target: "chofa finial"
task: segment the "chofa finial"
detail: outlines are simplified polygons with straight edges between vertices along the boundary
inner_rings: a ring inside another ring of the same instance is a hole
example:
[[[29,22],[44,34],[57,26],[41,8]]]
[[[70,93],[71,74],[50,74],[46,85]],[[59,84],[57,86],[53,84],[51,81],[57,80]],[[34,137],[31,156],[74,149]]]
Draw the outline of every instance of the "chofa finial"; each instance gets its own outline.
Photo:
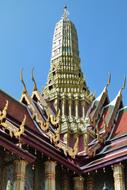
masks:
[[[32,70],[32,80],[34,84],[34,86],[33,91],[37,91],[37,86],[34,76],[34,67]]]
[[[20,79],[24,87],[23,92],[23,93],[27,93],[27,89],[23,78],[23,69],[21,69],[20,75]]]
[[[111,73],[109,73],[109,77],[106,85],[106,88],[110,85],[111,81]]]
[[[122,94],[123,89],[124,90],[126,86],[126,78],[125,76],[123,84],[120,91]]]
[[[68,12],[67,6],[64,6],[64,12],[63,16],[64,20],[67,20],[69,15],[69,10]]]

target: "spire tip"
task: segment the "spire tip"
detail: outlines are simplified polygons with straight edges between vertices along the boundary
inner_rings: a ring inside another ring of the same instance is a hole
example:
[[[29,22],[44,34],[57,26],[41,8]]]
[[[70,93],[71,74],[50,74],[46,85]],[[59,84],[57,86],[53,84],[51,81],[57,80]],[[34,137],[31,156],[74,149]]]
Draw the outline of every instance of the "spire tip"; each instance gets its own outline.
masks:
[[[68,20],[69,12],[66,5],[64,7],[64,11],[63,18],[64,20]]]

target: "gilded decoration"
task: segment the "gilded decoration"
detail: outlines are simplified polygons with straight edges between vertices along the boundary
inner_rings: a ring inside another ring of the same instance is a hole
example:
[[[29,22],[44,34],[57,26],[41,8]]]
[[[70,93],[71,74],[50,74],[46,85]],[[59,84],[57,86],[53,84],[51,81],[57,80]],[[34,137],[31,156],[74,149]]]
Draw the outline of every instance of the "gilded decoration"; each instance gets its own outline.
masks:
[[[0,110],[0,125],[5,129],[3,130],[8,130],[9,132],[9,134],[12,138],[13,136],[17,138],[18,137],[19,137],[24,133],[26,120],[26,116],[25,114],[22,122],[20,126],[18,127],[20,128],[18,128],[11,123],[7,120],[7,114],[8,104],[9,104],[7,100],[5,106],[1,112]]]
[[[60,141],[60,133],[61,129],[60,124],[59,126],[55,131],[52,135],[51,133],[50,140],[52,143],[53,141],[55,145],[56,144]]]
[[[78,152],[78,147],[79,139],[78,136],[76,140],[73,148],[69,147],[68,147],[67,151],[70,157],[74,159],[76,155]]]
[[[2,123],[4,119],[5,120],[6,119],[8,106],[8,102],[7,100],[5,106],[1,112],[0,110],[0,123]]]
[[[60,120],[60,109],[59,109],[56,116],[50,115],[50,121],[52,125],[57,126],[55,125],[59,124]]]
[[[101,148],[100,147],[104,142],[105,138],[102,136],[104,135],[102,134],[107,132],[108,128],[108,126],[105,120],[106,119],[103,119],[104,123],[103,126],[102,131],[99,129],[98,124],[94,125],[94,123],[90,117],[88,115],[85,119],[82,133],[84,134],[84,150],[87,154],[90,158],[91,157],[95,156],[97,149]],[[96,140],[98,143],[98,145],[97,146],[93,148],[89,147],[90,140],[91,138]],[[103,133],[102,132],[103,130]]]
[[[41,129],[42,130],[46,132],[49,130],[49,124],[50,126],[49,119],[49,115],[46,121],[43,121],[39,114],[34,114],[34,118],[38,124]]]

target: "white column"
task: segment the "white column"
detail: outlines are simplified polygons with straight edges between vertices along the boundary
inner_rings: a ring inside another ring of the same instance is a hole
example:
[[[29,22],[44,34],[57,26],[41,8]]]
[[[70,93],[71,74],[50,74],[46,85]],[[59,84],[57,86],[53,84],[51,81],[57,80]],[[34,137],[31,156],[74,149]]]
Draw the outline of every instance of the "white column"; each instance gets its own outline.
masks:
[[[114,190],[125,190],[125,185],[124,172],[124,168],[122,164],[115,164],[113,168],[114,183]]]
[[[84,190],[84,178],[80,176],[77,176],[73,178],[74,182],[74,190]]]
[[[33,189],[36,190],[40,190],[40,181],[38,181],[40,178],[39,163],[40,164],[39,162],[36,162],[34,168],[34,174],[33,185]]]
[[[66,116],[65,115],[65,97],[63,95],[62,100],[62,117]]]
[[[25,181],[26,167],[28,163],[27,161],[23,160],[15,160],[14,163],[15,172],[14,177],[14,188],[17,190],[24,190],[25,188]]]
[[[83,99],[81,103],[82,109],[82,118],[85,118],[85,101]]]
[[[63,178],[63,190],[70,190],[69,177],[66,171],[64,171]]]
[[[58,96],[55,100],[54,105],[56,111],[58,111],[58,104],[59,100],[58,102]]]
[[[87,190],[94,190],[94,180],[92,176],[88,176],[87,181]]]
[[[75,99],[75,115],[77,119],[79,115],[78,112],[78,99]]]
[[[72,100],[70,99],[68,100],[69,106],[69,116],[71,119],[72,115]]]
[[[56,189],[55,176],[55,172],[56,162],[55,161],[47,160],[45,163],[45,190],[56,190],[55,187]]]

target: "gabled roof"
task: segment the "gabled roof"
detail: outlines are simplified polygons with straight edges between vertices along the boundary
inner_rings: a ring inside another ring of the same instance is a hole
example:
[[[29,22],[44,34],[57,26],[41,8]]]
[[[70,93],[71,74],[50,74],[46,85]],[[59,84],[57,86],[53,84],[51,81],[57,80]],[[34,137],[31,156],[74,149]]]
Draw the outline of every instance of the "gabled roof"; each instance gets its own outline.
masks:
[[[79,173],[80,169],[77,164],[75,164],[73,160],[69,158],[64,155],[63,149],[57,147],[51,142],[49,130],[47,128],[48,132],[40,128],[37,121],[33,118],[32,119],[32,114],[29,108],[30,104],[28,107],[19,102],[12,98],[2,91],[0,91],[0,113],[2,113],[6,104],[6,101],[8,101],[8,105],[6,119],[5,117],[3,123],[0,116],[0,139],[1,145],[7,149],[7,150],[12,152],[16,155],[31,162],[33,162],[37,159],[36,155],[34,155],[30,153],[23,149],[21,145],[28,145],[34,149],[53,159],[70,168],[70,170],[74,170],[74,171]],[[24,126],[24,131],[21,135],[20,133],[20,139],[19,137],[15,135],[15,130],[20,130],[20,126],[24,117],[25,114],[26,116],[26,120]],[[45,113],[42,109],[35,101],[31,99],[32,103],[36,106],[39,112],[42,117],[41,119],[45,120],[46,119],[44,115]],[[51,132],[54,132],[53,124],[49,122],[49,127]],[[9,126],[11,127],[12,131],[12,136],[10,136],[10,130]],[[8,124],[8,127],[5,126]],[[55,125],[55,120],[54,123]]]
[[[92,139],[89,143],[88,147],[88,151],[86,151],[90,154],[85,153],[79,154],[78,160],[81,164],[81,169],[85,172],[89,172],[99,168],[104,167],[108,165],[110,165],[116,162],[126,160],[127,156],[126,157],[127,149],[127,107],[123,107],[122,94],[122,90],[124,89],[121,89],[118,94],[112,102],[106,104],[102,104],[101,108],[99,112],[98,117],[93,127],[94,131],[98,130],[99,132],[95,134],[100,134],[100,138],[104,139],[101,143],[101,141],[99,142],[97,138]],[[101,101],[103,96],[103,91],[100,96],[94,102],[98,101],[98,102],[92,111],[94,113],[92,116],[94,121],[94,117],[97,109],[98,111],[99,109],[99,105]]]

